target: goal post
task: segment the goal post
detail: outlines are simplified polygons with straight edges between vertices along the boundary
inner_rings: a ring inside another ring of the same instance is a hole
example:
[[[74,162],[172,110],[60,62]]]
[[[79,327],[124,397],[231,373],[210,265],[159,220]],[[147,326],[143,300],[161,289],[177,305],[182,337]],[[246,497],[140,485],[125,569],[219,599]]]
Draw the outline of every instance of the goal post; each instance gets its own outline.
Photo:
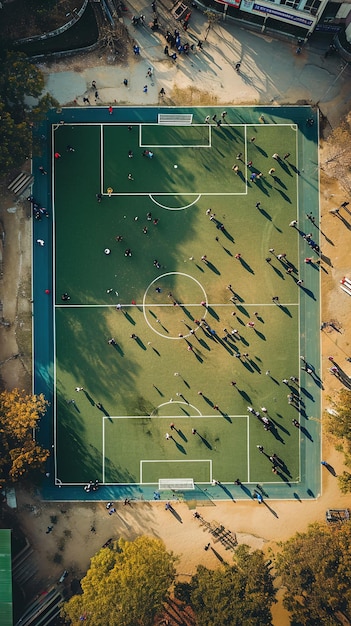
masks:
[[[175,125],[184,126],[191,125],[193,118],[193,114],[171,114],[160,113],[158,116],[158,124],[170,125],[174,126]]]
[[[159,479],[159,483],[158,488],[160,490],[182,490],[180,491],[189,490],[195,490],[194,479],[190,478],[184,478],[182,479]]]

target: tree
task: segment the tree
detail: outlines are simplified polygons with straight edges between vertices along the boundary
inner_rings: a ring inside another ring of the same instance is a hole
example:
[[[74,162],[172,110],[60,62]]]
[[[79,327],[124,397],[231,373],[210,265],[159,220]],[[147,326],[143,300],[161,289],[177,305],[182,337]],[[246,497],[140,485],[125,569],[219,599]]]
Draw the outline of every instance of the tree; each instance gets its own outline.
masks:
[[[31,110],[30,115],[30,119],[32,123],[40,121],[44,118],[50,108],[59,108],[59,102],[48,93],[40,98],[35,106]]]
[[[338,448],[344,452],[346,466],[351,467],[351,391],[346,389],[341,389],[338,394],[335,401],[332,402],[333,410],[326,413],[326,423],[328,432],[330,433]],[[345,493],[351,491],[351,484],[349,472],[344,472],[344,474],[338,478],[340,489]]]
[[[32,150],[32,124],[44,118],[50,107],[58,106],[57,101],[48,94],[40,98],[44,85],[44,78],[42,72],[34,65],[30,63],[26,56],[21,52],[7,52],[0,62],[0,143],[1,147],[0,162],[0,174],[8,172],[15,167],[19,166],[26,158],[30,157]],[[32,108],[28,103],[27,96],[39,99]]]
[[[237,548],[234,559],[236,563],[232,566],[226,565],[215,571],[210,570],[203,566],[198,566],[197,571],[191,582],[191,603],[201,626],[262,626],[271,624],[271,606],[275,599],[275,591],[273,587],[273,579],[265,563],[263,552],[256,550],[251,553],[248,546],[242,545]]]
[[[30,96],[38,98],[42,92],[44,85],[44,78],[42,73],[36,66],[29,62],[25,54],[20,52],[7,51],[6,55],[1,64],[0,81],[0,91],[2,100],[7,110],[15,111],[23,119],[25,110],[30,107],[24,103],[26,96]]]
[[[342,474],[338,476],[338,481],[339,487],[341,492],[345,494],[351,492],[351,473],[344,470]]]
[[[5,173],[9,171],[29,157],[31,153],[31,131],[28,125],[24,121],[16,123],[9,112],[5,110],[5,105],[0,101],[0,116],[1,120],[0,129],[0,143],[1,147],[0,156],[0,173]]]
[[[41,447],[33,438],[33,433],[46,410],[48,404],[43,395],[30,395],[16,389],[12,391],[4,391],[0,393],[0,478],[15,481],[37,470],[43,471],[45,462],[49,455],[49,451]]]
[[[329,626],[345,623],[344,615],[350,615],[351,607],[351,523],[346,523],[335,527],[319,524],[312,524],[306,533],[297,533],[293,538],[282,544],[282,549],[276,558],[277,571],[282,580],[282,585],[286,587],[284,606],[290,611],[293,623],[297,625],[314,626],[318,624]]]
[[[155,615],[161,610],[164,602],[167,598],[168,591],[175,578],[175,566],[176,559],[172,553],[167,552],[163,542],[157,539],[142,536],[129,543],[121,538],[115,544],[113,549],[103,547],[91,560],[91,564],[86,576],[81,580],[82,594],[71,598],[63,607],[62,612],[63,617],[70,620],[71,625],[77,625],[81,623],[80,618],[84,615],[89,616],[89,621],[96,626],[105,626],[109,624],[116,626],[151,626],[154,622]]]
[[[323,157],[321,169],[325,171],[327,175],[336,178],[346,190],[350,191],[351,187],[351,176],[350,172],[351,164],[351,153],[349,148],[351,140],[351,113],[345,118],[337,128],[335,128],[332,132],[323,148]]]

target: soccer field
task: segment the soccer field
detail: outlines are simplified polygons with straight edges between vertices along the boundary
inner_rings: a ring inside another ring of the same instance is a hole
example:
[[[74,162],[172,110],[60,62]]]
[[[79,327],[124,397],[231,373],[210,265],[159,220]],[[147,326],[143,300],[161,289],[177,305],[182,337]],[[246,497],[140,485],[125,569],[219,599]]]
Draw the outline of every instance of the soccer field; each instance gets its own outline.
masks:
[[[35,198],[45,184],[52,193],[52,220],[34,223],[34,237],[44,236],[46,248],[34,246],[34,351],[35,391],[43,390],[52,402],[52,411],[41,434],[53,444],[52,466],[55,484],[67,498],[85,495],[82,486],[97,479],[100,484],[99,497],[151,497],[162,479],[168,481],[168,497],[178,480],[193,479],[195,489],[181,494],[187,498],[252,496],[257,484],[263,485],[266,493],[275,498],[317,497],[320,485],[319,272],[318,263],[305,263],[305,257],[319,258],[303,235],[312,232],[314,243],[319,244],[319,230],[307,217],[311,210],[317,225],[319,217],[318,195],[317,124],[310,126],[305,121],[315,116],[308,107],[257,109],[229,109],[220,126],[204,117],[221,111],[202,109],[116,109],[110,117],[104,108],[87,111],[64,110],[64,125],[49,119],[51,175],[38,178]],[[48,254],[48,271],[43,273],[43,254]],[[303,356],[313,372],[301,370]],[[159,124],[159,113],[174,116]],[[45,295],[44,278],[51,293]],[[233,485],[238,478],[244,486]]]

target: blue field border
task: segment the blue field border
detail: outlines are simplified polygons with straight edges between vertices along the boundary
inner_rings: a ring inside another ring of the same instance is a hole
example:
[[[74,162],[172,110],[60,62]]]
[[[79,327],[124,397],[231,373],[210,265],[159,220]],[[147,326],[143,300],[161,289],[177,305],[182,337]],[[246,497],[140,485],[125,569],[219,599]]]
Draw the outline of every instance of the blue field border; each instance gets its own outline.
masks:
[[[55,501],[80,501],[121,500],[126,497],[139,501],[149,501],[155,499],[154,486],[102,485],[98,491],[86,494],[80,485],[66,485],[54,484],[55,468],[55,442],[53,428],[54,377],[54,338],[53,227],[53,162],[51,128],[53,124],[68,123],[156,123],[158,114],[175,112],[192,113],[194,123],[202,123],[207,114],[221,111],[223,107],[200,108],[186,107],[114,107],[111,117],[107,107],[68,108],[51,110],[44,121],[34,129],[34,141],[42,143],[41,157],[33,156],[32,165],[34,180],[32,192],[36,200],[49,210],[49,217],[38,222],[34,219],[32,233],[33,245],[32,268],[33,332],[33,393],[44,393],[50,404],[48,411],[42,419],[36,436],[39,442],[52,451],[45,470],[51,475],[42,484],[41,492],[44,499]],[[301,371],[301,385],[307,392],[304,396],[307,419],[301,416],[301,423],[309,433],[307,437],[301,429],[301,457],[299,482],[289,486],[279,483],[262,484],[265,497],[273,500],[314,499],[321,494],[321,383],[318,378],[321,374],[320,333],[320,266],[314,263],[312,267],[304,263],[305,257],[313,255],[309,246],[301,236],[299,247],[301,277],[304,281],[304,289],[300,291],[300,352],[312,367],[315,374],[311,376]],[[319,224],[318,111],[308,106],[274,107],[249,106],[229,109],[231,124],[250,124],[258,126],[258,117],[263,114],[270,123],[287,123],[287,118],[299,127],[298,158],[298,224],[301,231],[309,232],[313,229],[305,214],[312,210]],[[233,500],[254,499],[258,485],[249,483],[239,486],[232,484],[211,484],[201,487],[195,484],[195,490],[179,493],[161,492],[160,497],[166,500],[177,496],[186,501],[203,500]],[[319,244],[319,231],[313,227],[314,240]],[[45,239],[45,247],[35,245],[37,238]],[[43,165],[48,175],[40,175],[38,165]],[[310,126],[306,123],[307,119],[314,119],[314,124]],[[309,295],[308,289],[314,294],[315,300]]]

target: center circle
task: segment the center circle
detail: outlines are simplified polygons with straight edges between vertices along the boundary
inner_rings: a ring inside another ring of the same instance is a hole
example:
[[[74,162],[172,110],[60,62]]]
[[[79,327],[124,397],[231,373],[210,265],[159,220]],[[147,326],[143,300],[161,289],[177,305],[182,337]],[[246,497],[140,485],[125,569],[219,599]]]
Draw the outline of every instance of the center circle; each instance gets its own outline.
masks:
[[[186,339],[193,336],[199,327],[200,320],[206,317],[208,304],[207,294],[199,281],[190,275],[182,272],[169,272],[156,277],[149,285],[145,291],[143,298],[143,312],[144,318],[148,326],[159,336],[168,339]],[[195,303],[183,302],[180,296],[183,289],[187,293],[194,294]],[[166,325],[170,323],[170,317],[169,312],[172,308],[172,330],[168,329]],[[186,285],[187,281],[192,281],[196,285]],[[167,314],[167,320],[162,318],[166,318],[162,314],[163,309]],[[149,318],[153,317],[153,323]],[[199,297],[197,301],[197,293]]]

